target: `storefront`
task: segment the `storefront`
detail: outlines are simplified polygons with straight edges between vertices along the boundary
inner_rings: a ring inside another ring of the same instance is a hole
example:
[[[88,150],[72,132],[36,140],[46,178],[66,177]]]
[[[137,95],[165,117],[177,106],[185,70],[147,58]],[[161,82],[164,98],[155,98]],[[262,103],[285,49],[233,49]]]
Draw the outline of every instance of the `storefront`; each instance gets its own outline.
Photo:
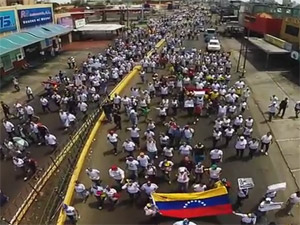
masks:
[[[295,18],[289,17],[283,20],[283,23],[281,28],[280,35],[281,38],[290,42],[296,45],[300,46],[300,20],[299,18]]]

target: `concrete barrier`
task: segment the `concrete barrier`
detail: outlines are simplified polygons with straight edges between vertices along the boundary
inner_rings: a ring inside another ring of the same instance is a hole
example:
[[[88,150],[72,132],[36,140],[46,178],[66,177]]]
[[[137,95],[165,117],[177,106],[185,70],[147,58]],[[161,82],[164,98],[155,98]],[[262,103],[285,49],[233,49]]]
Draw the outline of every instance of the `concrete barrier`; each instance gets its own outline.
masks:
[[[86,157],[98,130],[100,127],[105,117],[104,113],[102,113],[92,130],[81,153],[78,161],[75,168],[70,181],[69,184],[64,201],[65,204],[70,205],[72,201],[74,193],[75,185],[75,181],[78,180],[80,174]],[[142,67],[139,65],[134,67],[132,71],[126,76],[123,79],[111,92],[110,95],[113,96],[114,94],[118,94],[124,90],[124,89],[128,84],[134,76],[138,75]],[[64,224],[66,217],[65,213],[61,210],[57,221],[57,225],[64,225]],[[160,51],[161,49],[165,44],[165,39],[161,39],[155,46],[155,51]],[[147,57],[151,57],[151,56],[154,52],[154,50],[152,50],[147,53]]]

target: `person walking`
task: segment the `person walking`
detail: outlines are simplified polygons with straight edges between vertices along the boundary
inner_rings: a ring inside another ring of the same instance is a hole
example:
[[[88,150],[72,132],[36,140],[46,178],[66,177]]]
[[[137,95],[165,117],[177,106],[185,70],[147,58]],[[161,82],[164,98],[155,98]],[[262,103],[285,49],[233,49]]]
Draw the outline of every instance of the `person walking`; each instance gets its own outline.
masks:
[[[256,224],[257,218],[257,217],[254,213],[250,213],[244,214],[246,213],[240,213],[233,211],[233,214],[241,217],[241,224],[252,224],[252,225]]]
[[[242,158],[244,153],[245,148],[246,150],[247,145],[247,141],[244,136],[240,136],[237,140],[235,145],[236,153],[236,157],[238,157]]]
[[[12,81],[14,86],[14,87],[16,91],[17,92],[21,91],[20,90],[19,82],[17,78],[15,77],[14,76]]]
[[[132,203],[135,203],[133,202],[137,200],[136,199],[140,196],[140,187],[138,183],[139,182],[136,182],[132,180],[127,180],[127,183],[122,186],[123,191],[124,190],[127,190],[127,192]]]
[[[86,172],[91,181],[95,184],[99,186],[100,186],[101,181],[100,176],[100,171],[96,169],[88,168],[87,167]]]
[[[104,191],[104,188],[102,186],[95,183],[93,183],[91,189],[91,191],[97,200],[97,206],[99,210],[102,210],[103,208],[103,204],[106,197],[106,195]]]
[[[186,167],[179,167],[178,169],[177,180],[179,187],[178,186],[179,192],[187,192],[188,190],[188,186],[190,178],[189,177],[190,173],[188,171]]]
[[[72,206],[66,205],[68,204],[64,204],[63,203],[62,208],[64,212],[68,218],[71,224],[76,224],[78,219],[80,218],[80,216],[77,210]]]
[[[295,205],[299,204],[300,202],[300,191],[296,191],[295,193],[291,194],[286,204],[285,210],[288,215],[293,216],[292,212],[291,212]]]
[[[249,154],[250,159],[252,159],[254,155],[258,150],[259,147],[259,143],[258,139],[254,138],[253,138],[248,142]]]
[[[210,152],[210,156],[211,164],[217,164],[221,162],[222,162],[223,156],[223,151],[219,149],[212,149]]]
[[[295,104],[294,109],[295,113],[295,117],[297,118],[300,116],[298,116],[300,112],[300,101],[297,101]]]
[[[288,98],[285,98],[285,99],[281,101],[279,105],[279,109],[277,115],[278,117],[281,112],[281,116],[279,117],[283,118],[285,114],[286,109],[288,108],[288,104],[289,102]]]
[[[11,116],[14,114],[10,113],[10,109],[9,105],[5,103],[2,101],[1,100],[1,105],[4,115],[6,119],[9,119],[9,116]]]
[[[42,96],[40,99],[41,104],[43,112],[46,113],[46,111],[51,112],[51,110],[49,106],[49,102],[46,98]]]
[[[245,189],[239,189],[237,195],[237,200],[235,204],[237,210],[240,206],[242,206],[242,201],[244,201],[244,200],[249,198],[249,189],[247,188],[243,188]]]
[[[32,91],[31,87],[27,86],[26,85],[25,92],[27,96],[29,102],[30,100],[34,99],[33,91]]]
[[[10,140],[14,139],[13,138],[14,133],[15,135],[15,128],[14,124],[9,121],[10,120],[4,119],[3,120],[3,125],[5,129],[5,130],[7,133]]]
[[[118,142],[119,138],[117,133],[114,132],[114,130],[110,130],[108,134],[107,135],[107,140],[112,144],[113,148],[114,155],[117,155],[118,153],[117,146],[118,148]]]
[[[89,192],[86,188],[84,184],[83,185],[80,181],[76,180],[78,181],[75,181],[75,191],[78,198],[83,200],[83,202],[84,204],[87,200],[89,196]]]
[[[45,136],[46,145],[49,145],[52,150],[51,152],[57,151],[56,150],[58,145],[57,143],[57,139],[53,134],[47,133]]]
[[[275,101],[271,103],[268,107],[269,118],[268,121],[271,122],[272,122],[272,117],[273,119],[275,115],[278,107],[277,102],[275,102]]]
[[[268,152],[270,144],[274,143],[273,142],[273,138],[271,134],[271,132],[266,133],[268,134],[262,136],[261,139],[261,152],[265,154],[267,157],[268,153]]]
[[[120,187],[121,189],[121,184],[123,183],[125,178],[125,174],[124,170],[119,167],[115,165],[113,165],[109,170],[109,176],[113,179],[114,179],[119,189]]]

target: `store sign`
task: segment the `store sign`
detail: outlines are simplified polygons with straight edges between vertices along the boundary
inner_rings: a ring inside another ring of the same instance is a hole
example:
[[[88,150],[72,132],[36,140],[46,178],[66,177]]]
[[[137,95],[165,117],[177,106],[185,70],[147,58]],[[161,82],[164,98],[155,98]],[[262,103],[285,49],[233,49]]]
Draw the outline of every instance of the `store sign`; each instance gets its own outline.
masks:
[[[17,30],[15,14],[14,10],[9,10],[7,11],[0,11],[0,33],[9,32],[9,31],[13,31]]]
[[[72,17],[60,17],[62,18],[58,18],[57,23],[65,27],[73,29],[74,25],[73,27],[73,21]]]
[[[53,21],[52,14],[52,8],[50,7],[47,7],[43,8],[36,8],[24,9],[18,10],[18,15],[21,29],[22,28],[27,28],[45,24],[54,22]]]
[[[86,22],[85,19],[78,19],[80,20],[75,20],[75,28],[79,28],[84,26],[85,24],[86,26]]]
[[[300,61],[300,56],[299,52],[295,51],[292,51],[291,53],[291,57],[292,59]]]

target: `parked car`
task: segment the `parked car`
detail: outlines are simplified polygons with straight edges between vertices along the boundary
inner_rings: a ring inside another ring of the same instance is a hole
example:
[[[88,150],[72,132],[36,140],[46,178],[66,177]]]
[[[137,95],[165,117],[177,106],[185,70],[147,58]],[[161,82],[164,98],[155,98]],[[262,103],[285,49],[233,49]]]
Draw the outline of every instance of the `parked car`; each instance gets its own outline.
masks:
[[[212,28],[209,28],[205,30],[204,35],[204,39],[207,44],[213,36],[214,37],[215,37],[217,32],[216,33],[216,29]]]
[[[221,45],[218,39],[213,38],[211,39],[210,39],[207,45],[207,51],[220,51],[221,49]]]

